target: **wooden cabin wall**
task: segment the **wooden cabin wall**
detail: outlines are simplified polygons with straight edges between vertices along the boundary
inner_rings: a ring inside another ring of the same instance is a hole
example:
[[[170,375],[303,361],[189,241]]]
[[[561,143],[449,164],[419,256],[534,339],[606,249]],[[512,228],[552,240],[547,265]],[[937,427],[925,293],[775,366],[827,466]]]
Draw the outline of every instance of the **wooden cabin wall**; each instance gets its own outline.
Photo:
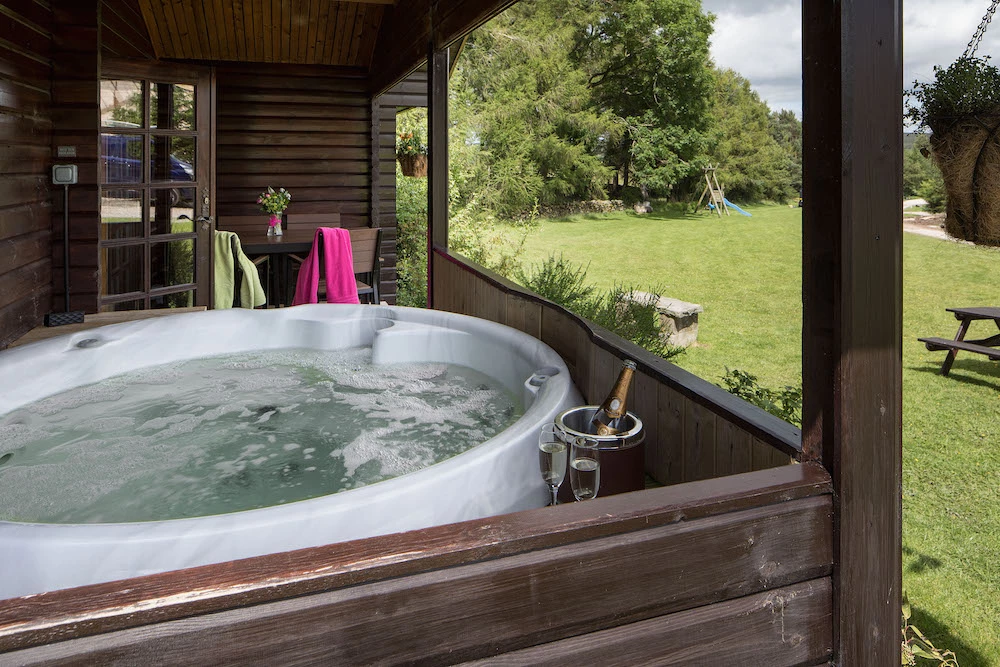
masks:
[[[826,665],[832,655],[833,507],[830,476],[818,464],[805,464],[488,518],[0,602],[0,651],[12,664],[253,664],[265,657],[274,664],[453,664],[479,660],[493,664],[667,664]]]
[[[98,238],[100,230],[99,204],[100,124],[101,0],[76,0],[71,3],[53,3],[53,51],[52,92],[53,124],[51,156],[55,162],[76,164],[78,168],[78,183],[69,187],[70,276],[71,310],[97,312],[99,291],[99,267]],[[52,258],[53,268],[52,285],[54,308],[61,311],[64,306],[64,287],[62,233],[63,227],[63,188],[52,186],[50,190],[52,201],[51,227],[53,231]],[[59,146],[73,147],[77,157],[56,157]]]
[[[217,63],[217,212],[220,219],[228,215],[261,215],[255,201],[258,194],[269,186],[286,188],[293,197],[288,213],[340,212],[344,228],[366,227],[374,222],[386,228],[384,250],[393,250],[395,241],[393,175],[386,175],[380,167],[378,216],[372,216],[372,182],[375,162],[380,162],[381,152],[373,159],[373,107],[364,76],[359,71],[313,66]],[[385,299],[395,298],[395,252],[385,252],[381,291]],[[394,131],[394,117],[379,134],[378,152],[390,139],[386,133]],[[380,114],[376,120],[387,120]]]
[[[646,436],[646,472],[661,484],[674,484],[787,465],[798,452],[801,435],[799,430],[770,414],[608,332],[587,324],[562,308],[478,268],[466,260],[445,254],[439,249],[434,253],[433,276],[434,308],[488,319],[524,331],[551,346],[566,361],[575,383],[589,404],[599,404],[615,381],[623,358],[634,358],[639,364],[630,398],[630,409],[642,419]]]
[[[41,323],[43,315],[51,309],[52,242],[51,219],[52,207],[48,189],[52,135],[52,113],[51,82],[53,41],[51,8],[33,3],[0,0],[0,349]]]

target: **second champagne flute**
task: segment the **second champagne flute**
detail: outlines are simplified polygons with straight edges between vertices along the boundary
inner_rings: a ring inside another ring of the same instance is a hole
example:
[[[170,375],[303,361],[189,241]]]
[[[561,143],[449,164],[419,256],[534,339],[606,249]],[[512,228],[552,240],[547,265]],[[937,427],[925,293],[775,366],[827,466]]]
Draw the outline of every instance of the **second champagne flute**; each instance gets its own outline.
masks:
[[[600,484],[600,452],[597,441],[589,438],[581,437],[575,439],[572,445],[570,460],[570,480],[574,496],[579,501],[593,498],[597,496]]]

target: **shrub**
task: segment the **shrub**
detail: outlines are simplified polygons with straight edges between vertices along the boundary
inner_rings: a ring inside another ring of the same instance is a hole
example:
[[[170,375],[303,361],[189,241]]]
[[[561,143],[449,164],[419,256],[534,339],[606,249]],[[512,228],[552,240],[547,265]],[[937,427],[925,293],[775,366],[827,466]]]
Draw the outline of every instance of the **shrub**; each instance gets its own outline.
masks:
[[[671,359],[682,353],[685,348],[678,346],[670,345],[661,328],[659,313],[653,305],[660,299],[662,290],[647,287],[643,288],[620,286],[616,286],[609,290],[597,293],[579,314],[599,325],[604,327],[656,355],[665,359]],[[653,296],[648,301],[640,302],[630,299],[629,294],[635,291],[643,291]]]
[[[919,196],[927,201],[927,209],[931,212],[937,213],[945,210],[947,199],[947,195],[942,178],[938,177],[925,180],[921,183],[918,192]]]
[[[516,271],[515,280],[541,296],[615,333],[664,359],[670,359],[683,352],[684,348],[670,345],[663,335],[658,312],[652,304],[659,300],[659,291],[648,288],[641,290],[655,295],[653,299],[644,303],[638,303],[627,297],[635,289],[619,286],[600,292],[586,282],[587,269],[573,264],[560,255],[558,259],[552,255],[540,264]]]
[[[552,254],[539,265],[531,267],[527,270],[519,267],[515,274],[516,281],[543,297],[561,305],[574,312],[580,312],[593,297],[594,287],[586,284],[587,269],[583,267],[575,267],[561,255],[557,258]]]
[[[618,198],[620,198],[626,207],[631,207],[634,205],[646,201],[640,188],[635,186],[622,186],[617,194]]]
[[[397,236],[397,304],[404,306],[426,307],[427,276],[427,254],[426,239],[427,217],[427,197],[426,193],[427,179],[403,177],[397,164],[396,184]]]
[[[911,607],[904,592],[902,607],[902,620],[901,624],[902,632],[901,651],[902,665],[917,666],[917,658],[937,664],[943,667],[960,667],[953,651],[936,648],[917,627],[910,624]]]
[[[802,387],[787,386],[778,391],[760,385],[757,377],[745,371],[727,368],[727,372],[723,379],[724,388],[734,395],[739,397],[796,426],[801,426],[802,396]]]

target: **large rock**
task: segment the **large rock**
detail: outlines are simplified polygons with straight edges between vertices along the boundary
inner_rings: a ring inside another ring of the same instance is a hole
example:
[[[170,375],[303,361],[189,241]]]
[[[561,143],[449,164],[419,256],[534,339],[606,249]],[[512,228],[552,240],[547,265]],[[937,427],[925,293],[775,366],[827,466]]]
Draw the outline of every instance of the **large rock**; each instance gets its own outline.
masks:
[[[690,303],[669,297],[659,297],[642,291],[633,291],[626,296],[631,301],[645,305],[652,305],[659,313],[662,336],[670,345],[687,347],[697,342],[698,316],[705,309],[699,304]]]

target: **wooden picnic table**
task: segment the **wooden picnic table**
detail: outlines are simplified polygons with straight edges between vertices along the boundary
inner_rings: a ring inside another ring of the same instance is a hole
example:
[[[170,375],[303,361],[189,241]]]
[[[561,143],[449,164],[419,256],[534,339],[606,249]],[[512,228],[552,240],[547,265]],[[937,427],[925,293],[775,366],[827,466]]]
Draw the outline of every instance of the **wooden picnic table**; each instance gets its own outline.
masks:
[[[931,351],[947,351],[947,355],[942,366],[941,372],[944,377],[948,375],[959,350],[982,354],[993,360],[1000,360],[1000,333],[982,339],[966,340],[965,337],[972,322],[979,320],[992,320],[1000,331],[1000,307],[976,307],[974,308],[947,308],[960,323],[958,330],[954,339],[949,339],[930,337],[917,339],[925,344],[927,349]]]

